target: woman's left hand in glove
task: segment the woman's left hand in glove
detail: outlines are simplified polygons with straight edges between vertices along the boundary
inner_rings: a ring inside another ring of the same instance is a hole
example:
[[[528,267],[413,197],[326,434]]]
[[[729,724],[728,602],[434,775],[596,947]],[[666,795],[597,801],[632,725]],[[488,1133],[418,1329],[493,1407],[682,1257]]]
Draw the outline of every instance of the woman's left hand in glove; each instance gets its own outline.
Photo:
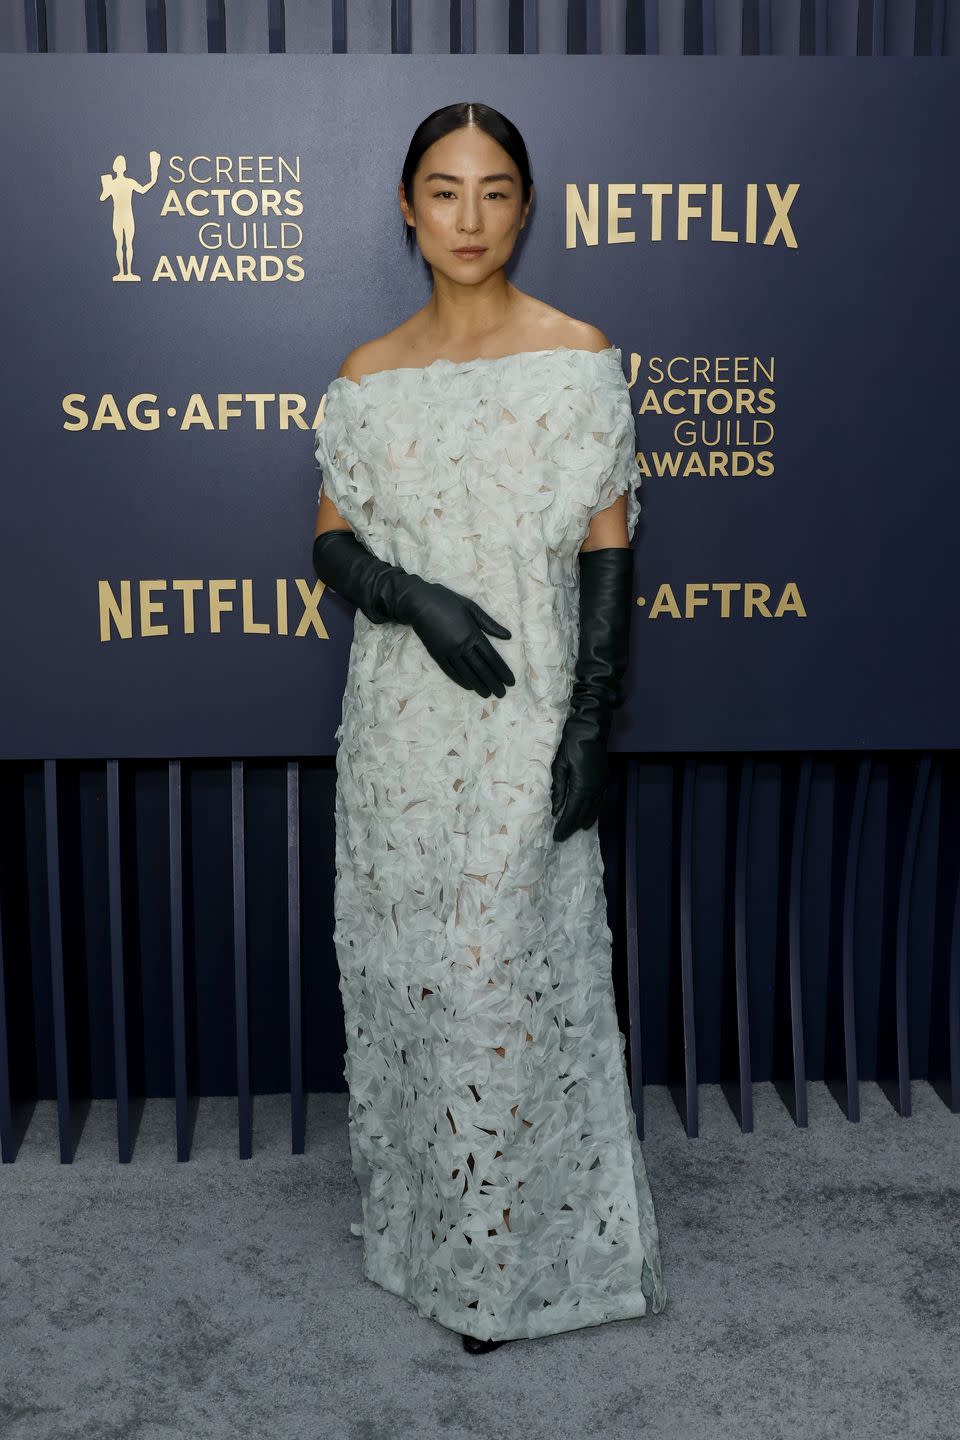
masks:
[[[633,552],[630,547],[610,547],[580,552],[578,563],[580,582],[580,630],[578,654],[570,706],[552,768],[552,814],[555,819],[554,840],[563,841],[579,829],[587,829],[597,822],[608,777],[607,741],[614,711],[625,699],[624,679],[629,659],[629,633],[632,610]]]

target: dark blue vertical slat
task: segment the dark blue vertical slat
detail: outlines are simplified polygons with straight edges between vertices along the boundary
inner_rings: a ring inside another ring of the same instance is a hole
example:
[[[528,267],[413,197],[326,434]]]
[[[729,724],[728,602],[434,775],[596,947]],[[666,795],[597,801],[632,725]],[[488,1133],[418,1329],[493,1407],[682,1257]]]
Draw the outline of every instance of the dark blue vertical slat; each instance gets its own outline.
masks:
[[[285,5],[284,0],[267,0],[268,6],[268,47],[269,53],[282,54],[286,52]]]
[[[128,1163],[131,1158],[124,977],[125,971],[122,919],[122,885],[119,762],[111,759],[107,764],[107,828],[109,929],[113,1022],[117,1142],[119,1163]]]
[[[391,6],[392,16],[392,54],[411,54],[411,27],[410,0],[392,0]]]
[[[331,49],[332,53],[347,53],[346,0],[332,0],[332,40]]]
[[[885,0],[872,0],[872,32],[870,53],[874,56],[883,56],[886,52],[886,27],[885,23],[886,13]],[[904,0],[899,0],[900,4]]]
[[[59,821],[57,791],[57,761],[47,759],[44,763],[44,790],[47,890],[52,1002],[60,1159],[62,1163],[72,1163],[73,1145],[70,1124],[70,1104],[65,992],[63,959],[59,843]]]
[[[206,7],[206,18],[208,53],[226,53],[227,43],[225,5],[222,0],[207,0]]]
[[[908,995],[907,991],[910,915],[921,821],[931,771],[931,755],[924,754],[917,769],[901,867],[897,909],[895,984],[895,1011],[898,1083],[898,1111],[904,1117],[911,1115]]]
[[[680,958],[685,1078],[685,1125],[687,1136],[696,1137],[699,1133],[693,947],[694,943],[693,926],[692,865],[694,803],[696,779],[696,758],[687,755],[683,762],[680,837],[679,897],[680,901]]]
[[[772,27],[771,0],[757,0],[757,55],[770,56],[773,48]]]
[[[167,53],[167,40],[166,0],[146,0],[146,32],[148,53]]]
[[[807,1127],[808,1119],[803,1012],[801,926],[803,891],[803,862],[813,763],[812,756],[806,755],[801,763],[797,786],[791,842],[788,940],[791,1035],[794,1091],[794,1119],[797,1127]]]
[[[0,1163],[11,1163],[15,1160],[12,1115],[12,1103],[10,1075],[3,936],[3,916],[0,910]],[[0,899],[2,899],[2,886],[0,886]]]
[[[855,991],[855,925],[860,857],[872,765],[871,756],[862,756],[858,764],[855,794],[851,814],[845,866],[842,911],[842,990],[847,1119],[855,1123],[860,1120]]]
[[[537,0],[521,0],[520,13],[520,21],[522,29],[519,46],[515,47],[520,53],[529,54],[539,53],[538,7]]]
[[[743,1133],[752,1132],[754,1127],[752,1099],[752,1064],[751,1060],[747,958],[748,917],[747,912],[747,888],[750,854],[750,819],[754,772],[753,759],[741,756],[739,773],[734,882],[734,948],[739,1084],[740,1127]]]
[[[601,23],[599,0],[585,0],[584,21],[584,54],[600,54],[602,50]]]
[[[646,0],[644,11],[645,35],[645,43],[644,50],[646,54],[659,54],[659,23],[658,0]]]
[[[702,54],[703,37],[702,30],[702,17],[701,0],[683,0],[682,8],[681,53],[685,55],[697,55]]]
[[[626,956],[627,960],[630,1073],[630,1087],[639,1140],[644,1140],[644,1111],[643,1106],[641,1018],[639,990],[638,899],[638,812],[639,762],[635,756],[630,756],[627,766],[625,831],[624,838]]]
[[[475,0],[451,0],[451,54],[476,54],[476,27]]]
[[[48,53],[48,36],[46,0],[24,0],[26,52],[31,53]]]
[[[85,0],[86,40],[88,53],[104,53],[108,50],[107,39],[106,6],[104,0]]]
[[[930,9],[930,28],[929,55],[941,58],[944,54],[944,46],[946,34],[946,19],[945,0],[931,0]]]
[[[292,1154],[303,1154],[305,1147],[305,1107],[303,1081],[303,1066],[301,924],[300,801],[300,767],[297,761],[287,763],[287,867],[288,913],[289,1017],[289,1039],[291,1106],[291,1132]]]
[[[173,1045],[177,1160],[189,1160],[190,1146],[187,1086],[184,952],[182,849],[182,790],[181,761],[171,760],[168,767],[169,878]]]
[[[700,27],[701,31],[701,53],[705,55],[716,55],[716,17],[715,0],[702,0]]]
[[[232,850],[234,957],[236,1051],[239,1145],[239,1158],[248,1160],[252,1154],[252,1122],[250,1089],[245,874],[244,761],[235,759],[231,764],[231,785],[232,807],[231,822]]]
[[[954,1113],[960,1112],[960,872],[957,874],[950,942],[948,990],[948,1036],[950,1109]]]

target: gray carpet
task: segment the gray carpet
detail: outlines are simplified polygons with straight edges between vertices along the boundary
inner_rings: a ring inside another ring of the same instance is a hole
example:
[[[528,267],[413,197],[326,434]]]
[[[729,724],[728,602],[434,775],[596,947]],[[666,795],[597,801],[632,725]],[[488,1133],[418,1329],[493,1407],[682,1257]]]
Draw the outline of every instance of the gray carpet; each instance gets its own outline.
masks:
[[[113,1106],[93,1105],[72,1167],[59,1164],[54,1104],[38,1106],[17,1161],[0,1169],[0,1437],[16,1440],[360,1440],[596,1437],[669,1440],[819,1440],[835,1436],[881,1440],[956,1440],[960,1427],[960,1124],[927,1083],[913,1084],[913,1117],[900,1119],[876,1085],[862,1087],[862,1122],[849,1124],[824,1085],[809,1087],[810,1127],[798,1131],[772,1085],[755,1086],[755,1133],[743,1137],[718,1087],[701,1087],[701,1138],[688,1140],[666,1089],[647,1088],[644,1151],[658,1215],[668,1299],[663,1313],[467,1355],[458,1338],[361,1276],[361,1240],[348,1232],[358,1207],[349,1165],[345,1095],[310,1096],[307,1155],[290,1156],[287,1097],[257,1099],[253,1161],[236,1158],[235,1101],[202,1100],[191,1162],[176,1163],[172,1101],[149,1101],[132,1165],[117,1165]]]

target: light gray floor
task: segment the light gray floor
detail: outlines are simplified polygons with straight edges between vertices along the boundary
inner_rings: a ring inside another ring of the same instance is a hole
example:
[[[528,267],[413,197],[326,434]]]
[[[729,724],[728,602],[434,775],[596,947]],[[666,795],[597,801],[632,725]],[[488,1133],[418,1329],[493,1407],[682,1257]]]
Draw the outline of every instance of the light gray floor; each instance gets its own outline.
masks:
[[[876,1085],[862,1087],[862,1122],[849,1124],[824,1085],[809,1087],[810,1127],[797,1130],[772,1085],[755,1086],[755,1133],[744,1137],[717,1087],[701,1087],[701,1137],[689,1140],[665,1088],[647,1087],[644,1155],[658,1213],[668,1299],[662,1314],[508,1345],[482,1356],[464,1353],[458,1338],[361,1276],[361,1241],[348,1232],[357,1207],[346,1142],[346,1095],[310,1096],[307,1155],[290,1156],[287,1098],[257,1099],[253,1161],[236,1158],[235,1101],[202,1100],[191,1162],[175,1161],[172,1101],[149,1102],[132,1165],[117,1164],[112,1104],[94,1104],[72,1167],[58,1163],[55,1105],[38,1106],[17,1162],[0,1168],[0,1436],[8,1440],[368,1440],[445,1436],[449,1440],[559,1440],[560,1436],[671,1440],[957,1439],[960,1427],[960,1124],[928,1084],[913,1084],[913,1117],[900,1119]]]

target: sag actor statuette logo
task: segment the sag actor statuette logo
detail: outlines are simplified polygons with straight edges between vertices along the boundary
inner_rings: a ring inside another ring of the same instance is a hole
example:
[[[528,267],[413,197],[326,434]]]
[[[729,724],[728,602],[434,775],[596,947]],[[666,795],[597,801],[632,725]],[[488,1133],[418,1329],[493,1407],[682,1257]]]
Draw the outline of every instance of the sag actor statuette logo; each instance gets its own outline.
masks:
[[[111,278],[115,281],[126,282],[140,282],[141,276],[132,271],[133,245],[135,226],[133,211],[133,194],[142,194],[151,189],[157,182],[161,157],[159,151],[152,150],[149,155],[151,174],[149,182],[141,183],[126,174],[126,158],[122,155],[117,155],[113,163],[113,171],[101,175],[100,202],[111,199],[113,203],[112,227],[116,245],[117,272]],[[126,252],[126,269],[124,265],[124,247]]]
[[[127,174],[125,155],[115,156],[112,171],[101,174],[100,202],[113,201],[112,226],[116,250],[116,282],[138,282],[142,277],[133,269],[134,201],[160,183],[159,198],[137,208],[141,218],[148,219],[149,281],[176,283],[221,281],[270,283],[279,280],[302,281],[304,232],[296,217],[304,215],[299,156],[245,155],[170,155],[161,178],[161,153],[149,151],[150,181],[143,182]]]

